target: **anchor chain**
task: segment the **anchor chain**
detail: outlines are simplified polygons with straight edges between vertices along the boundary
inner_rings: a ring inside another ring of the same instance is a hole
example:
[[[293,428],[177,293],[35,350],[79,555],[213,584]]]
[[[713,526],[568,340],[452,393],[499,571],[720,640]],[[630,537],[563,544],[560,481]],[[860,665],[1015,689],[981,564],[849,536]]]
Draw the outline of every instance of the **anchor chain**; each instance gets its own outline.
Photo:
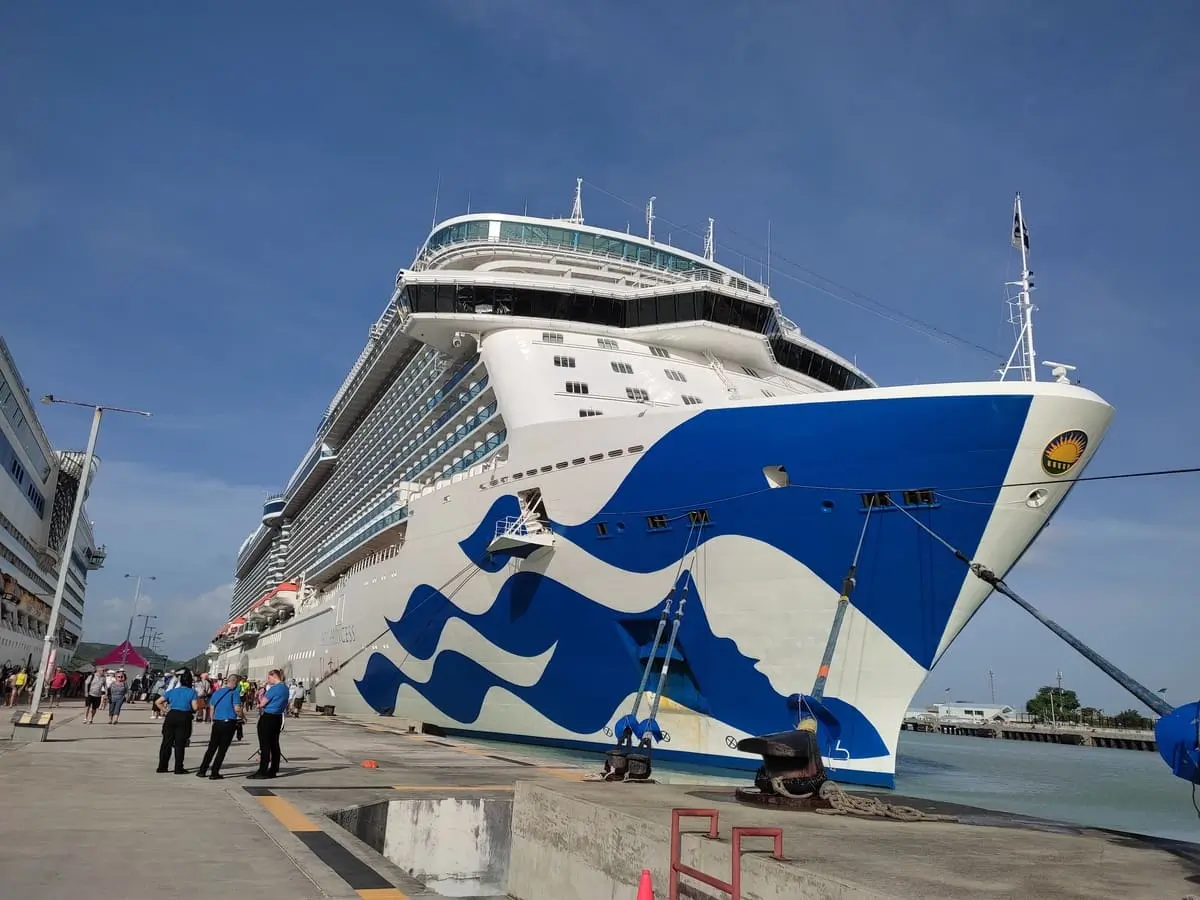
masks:
[[[926,813],[913,807],[887,803],[877,798],[858,796],[849,793],[836,783],[831,781],[825,781],[818,790],[819,798],[829,803],[831,808],[815,807],[816,812],[828,815],[852,815],[876,818],[886,818],[905,822],[936,821],[945,822],[957,822],[956,816]]]

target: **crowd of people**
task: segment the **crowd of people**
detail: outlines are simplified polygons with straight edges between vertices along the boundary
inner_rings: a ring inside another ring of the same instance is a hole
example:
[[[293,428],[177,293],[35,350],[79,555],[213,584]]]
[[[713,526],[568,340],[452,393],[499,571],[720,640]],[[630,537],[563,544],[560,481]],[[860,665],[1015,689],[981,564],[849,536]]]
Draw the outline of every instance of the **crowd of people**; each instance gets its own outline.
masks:
[[[190,774],[183,764],[195,724],[211,723],[210,739],[195,775],[219,780],[226,753],[234,741],[242,742],[248,713],[257,713],[258,769],[249,778],[276,778],[282,758],[280,739],[285,716],[300,716],[308,691],[297,679],[286,680],[282,670],[271,670],[262,684],[235,673],[213,675],[180,669],[173,672],[149,671],[131,677],[123,668],[69,672],[57,666],[44,692],[51,708],[59,707],[64,699],[84,699],[84,724],[93,725],[98,715],[107,715],[109,725],[118,725],[124,706],[148,701],[153,719],[163,719],[157,773]],[[0,681],[6,706],[17,706],[30,700],[37,681],[36,671],[7,661],[0,669]]]

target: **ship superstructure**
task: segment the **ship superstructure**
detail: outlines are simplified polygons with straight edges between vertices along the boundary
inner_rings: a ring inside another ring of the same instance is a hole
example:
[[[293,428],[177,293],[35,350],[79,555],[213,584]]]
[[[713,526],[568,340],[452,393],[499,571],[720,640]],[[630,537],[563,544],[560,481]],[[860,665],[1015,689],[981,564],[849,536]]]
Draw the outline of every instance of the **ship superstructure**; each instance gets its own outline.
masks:
[[[69,564],[56,640],[56,664],[68,662],[82,634],[87,573],[103,566],[106,550],[96,544],[92,525],[84,510],[70,555],[65,552],[66,533],[82,470],[83,452],[54,450],[38,419],[35,406],[6,343],[0,337],[0,466],[4,471],[0,476],[0,661],[37,667],[48,626],[50,609],[61,564]],[[97,461],[88,477],[94,477]]]
[[[318,685],[318,704],[400,712],[449,730],[578,747],[601,747],[631,703],[645,668],[661,669],[653,634],[663,603],[689,597],[665,686],[666,752],[698,761],[749,764],[733,747],[741,736],[788,727],[796,695],[812,686],[847,564],[861,536],[864,554],[853,605],[829,676],[825,700],[844,722],[829,763],[845,780],[890,783],[898,729],[913,692],[989,592],[910,521],[915,517],[1003,573],[1012,565],[1047,521],[1103,435],[1112,410],[1093,394],[1069,385],[1028,381],[880,388],[856,366],[803,334],[761,284],[715,261],[712,224],[700,255],[656,242],[650,206],[645,237],[588,226],[577,189],[575,207],[565,220],[481,212],[438,223],[393,292],[286,488],[264,504],[261,523],[240,547],[230,621],[214,639],[215,668],[261,676],[273,665]],[[1036,490],[1003,486],[1046,478],[1044,457],[1054,440],[1069,464]]]

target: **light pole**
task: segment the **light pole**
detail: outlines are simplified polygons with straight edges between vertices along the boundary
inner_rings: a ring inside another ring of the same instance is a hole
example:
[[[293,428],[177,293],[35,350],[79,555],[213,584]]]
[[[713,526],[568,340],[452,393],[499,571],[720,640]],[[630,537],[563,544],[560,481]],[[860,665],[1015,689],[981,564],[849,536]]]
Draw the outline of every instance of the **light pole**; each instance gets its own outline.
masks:
[[[151,624],[152,621],[157,619],[157,615],[147,614],[141,614],[139,617],[144,619],[144,625],[142,635],[140,639],[139,646],[145,647],[149,645],[146,644],[148,634],[152,631],[153,626]]]
[[[150,575],[151,576],[124,574],[125,579],[136,578],[135,592],[133,600],[133,608],[131,614],[127,631],[126,642],[130,642],[131,638],[134,621],[137,616],[137,611],[141,588],[143,579],[150,581],[156,580],[156,576]]]
[[[151,413],[143,411],[60,399],[48,394],[41,398],[43,403],[50,404],[58,403],[90,408],[94,411],[91,428],[63,549],[48,627],[44,639],[37,680],[30,707],[30,717],[35,717],[39,710],[42,693],[48,682],[48,669],[54,635],[58,622],[79,519],[84,504],[102,416],[105,410],[149,417]]]

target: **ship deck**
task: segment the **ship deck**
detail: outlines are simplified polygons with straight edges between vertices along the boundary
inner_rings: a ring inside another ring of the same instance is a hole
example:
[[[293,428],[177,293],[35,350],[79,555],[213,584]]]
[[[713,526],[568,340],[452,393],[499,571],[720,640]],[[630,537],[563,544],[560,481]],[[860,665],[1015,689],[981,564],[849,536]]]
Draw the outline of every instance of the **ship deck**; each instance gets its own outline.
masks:
[[[665,898],[671,808],[705,806],[719,811],[721,841],[684,837],[683,859],[727,880],[730,826],[782,826],[786,862],[776,862],[755,851],[743,866],[744,896],[1005,898],[1180,897],[1193,893],[1200,878],[1200,847],[922,803],[922,809],[961,815],[965,823],[875,821],[753,809],[730,802],[732,785],[610,785],[583,782],[585,771],[510,752],[409,732],[401,719],[289,718],[281,741],[288,760],[274,781],[245,781],[255,746],[252,722],[244,742],[231,747],[222,783],[154,772],[160,729],[144,704],[134,704],[119,725],[82,725],[82,706],[62,707],[45,743],[15,744],[0,737],[0,896],[39,900],[78,895],[100,900],[256,898],[427,898],[445,895],[567,900],[633,896],[642,868],[653,871],[656,897]],[[404,842],[421,847],[421,859],[471,855],[478,848],[438,810],[460,822],[473,811],[494,826],[492,856],[502,849],[503,886],[492,892],[461,893],[468,884],[424,884],[376,850],[400,859]],[[197,726],[186,764],[194,769],[207,742],[208,726]]]

